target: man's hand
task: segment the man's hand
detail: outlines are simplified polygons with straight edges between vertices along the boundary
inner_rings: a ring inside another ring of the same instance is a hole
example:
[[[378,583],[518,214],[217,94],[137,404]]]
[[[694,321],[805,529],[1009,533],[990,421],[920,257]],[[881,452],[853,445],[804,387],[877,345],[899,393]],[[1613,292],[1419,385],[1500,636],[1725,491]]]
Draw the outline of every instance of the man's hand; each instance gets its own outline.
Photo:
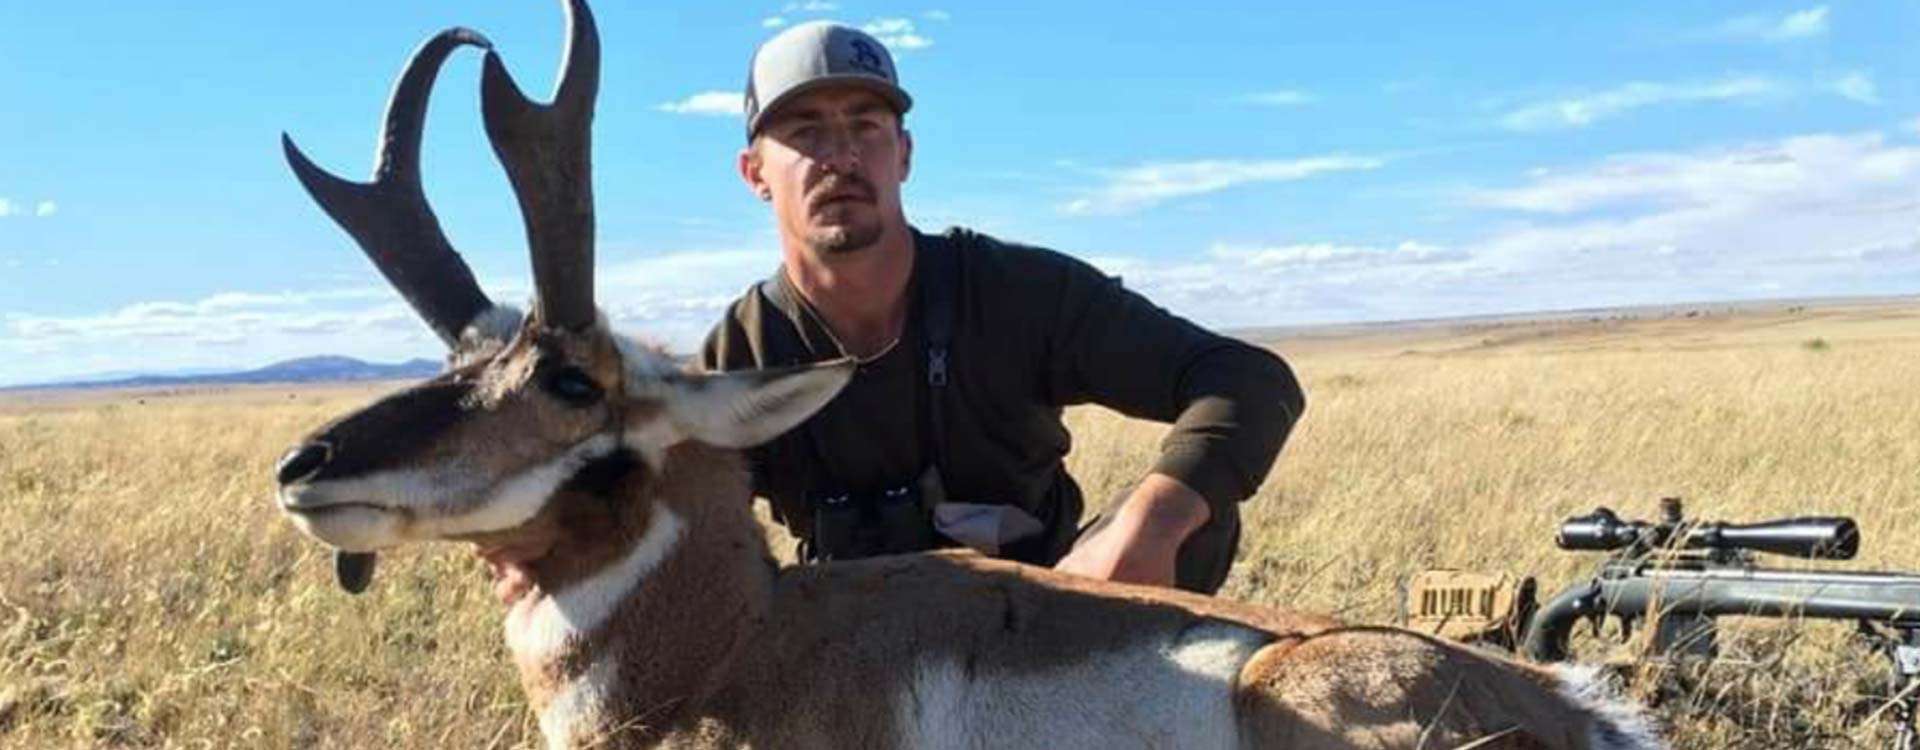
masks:
[[[1181,544],[1211,517],[1210,509],[1204,497],[1183,483],[1166,475],[1156,473],[1148,475],[1114,513],[1111,521],[1075,546],[1056,566],[1056,570],[1099,579],[1170,587],[1174,585],[1177,553]]]

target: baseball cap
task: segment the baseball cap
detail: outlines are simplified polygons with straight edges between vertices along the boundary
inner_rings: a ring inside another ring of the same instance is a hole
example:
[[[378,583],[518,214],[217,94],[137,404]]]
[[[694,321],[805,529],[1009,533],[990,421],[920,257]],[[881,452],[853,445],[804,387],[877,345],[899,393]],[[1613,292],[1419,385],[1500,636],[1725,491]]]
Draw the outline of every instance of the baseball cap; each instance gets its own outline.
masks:
[[[899,85],[892,57],[884,45],[872,36],[856,28],[832,21],[815,21],[792,26],[763,43],[753,55],[745,95],[744,109],[748,140],[752,139],[767,114],[797,95],[826,84],[853,84],[867,87],[887,100],[903,115],[911,106],[912,100]]]

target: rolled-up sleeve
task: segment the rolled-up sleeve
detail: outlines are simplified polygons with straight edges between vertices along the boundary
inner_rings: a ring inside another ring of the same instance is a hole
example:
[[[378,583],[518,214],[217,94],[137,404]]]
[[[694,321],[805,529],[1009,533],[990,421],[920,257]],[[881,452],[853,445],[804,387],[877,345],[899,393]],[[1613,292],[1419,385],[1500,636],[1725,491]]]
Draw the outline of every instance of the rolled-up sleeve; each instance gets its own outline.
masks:
[[[1290,366],[1272,352],[1205,329],[1167,311],[1082,262],[1069,261],[1057,288],[1060,292],[1046,343],[1050,390],[1057,403],[1099,403],[1131,416],[1173,423],[1152,470],[1185,482],[1217,506],[1250,498],[1268,475],[1282,446],[1304,411],[1304,393]]]

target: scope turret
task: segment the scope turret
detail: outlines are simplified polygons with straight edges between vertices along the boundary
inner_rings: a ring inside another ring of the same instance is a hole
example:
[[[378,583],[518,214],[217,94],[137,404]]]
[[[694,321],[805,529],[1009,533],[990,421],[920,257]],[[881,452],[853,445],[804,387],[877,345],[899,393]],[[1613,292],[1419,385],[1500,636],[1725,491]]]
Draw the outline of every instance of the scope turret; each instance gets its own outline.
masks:
[[[1860,535],[1856,522],[1846,517],[1799,517],[1748,524],[1734,524],[1719,522],[1674,525],[1622,520],[1612,511],[1603,507],[1590,514],[1565,519],[1555,540],[1559,548],[1571,550],[1614,550],[1632,547],[1647,549],[1670,546],[1692,549],[1723,550],[1749,550],[1796,557],[1841,560],[1854,558],[1859,549]],[[1680,529],[1686,536],[1676,541],[1673,535]]]

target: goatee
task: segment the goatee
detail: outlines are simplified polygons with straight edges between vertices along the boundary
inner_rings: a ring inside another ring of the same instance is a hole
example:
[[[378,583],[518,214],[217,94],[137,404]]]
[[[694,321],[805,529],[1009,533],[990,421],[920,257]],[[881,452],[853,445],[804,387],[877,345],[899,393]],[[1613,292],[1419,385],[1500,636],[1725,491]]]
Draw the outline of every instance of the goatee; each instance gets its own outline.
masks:
[[[817,252],[828,255],[849,254],[872,246],[880,239],[882,229],[878,222],[863,222],[856,225],[839,225],[820,228],[810,233],[809,242]]]

